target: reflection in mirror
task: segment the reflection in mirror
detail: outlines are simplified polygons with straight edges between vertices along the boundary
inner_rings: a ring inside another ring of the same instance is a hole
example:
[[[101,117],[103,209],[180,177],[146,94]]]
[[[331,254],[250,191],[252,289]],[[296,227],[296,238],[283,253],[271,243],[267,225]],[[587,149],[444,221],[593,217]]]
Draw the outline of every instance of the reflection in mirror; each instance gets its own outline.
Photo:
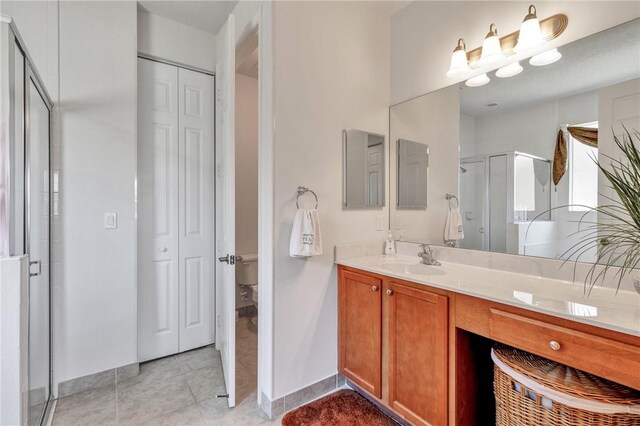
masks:
[[[391,137],[425,141],[430,150],[429,205],[420,216],[410,217],[393,208],[398,186],[391,181],[391,228],[398,239],[441,244],[447,213],[443,197],[446,192],[459,195],[464,238],[455,245],[463,248],[524,255],[575,260],[577,255],[569,249],[582,240],[577,231],[598,220],[598,216],[591,208],[611,203],[610,198],[616,196],[601,175],[593,159],[607,163],[607,156],[620,157],[612,135],[622,135],[624,126],[631,130],[640,128],[640,19],[623,24],[559,47],[563,59],[546,67],[534,67],[523,60],[524,72],[511,78],[492,78],[489,85],[473,88],[459,84],[392,106],[390,113]],[[580,257],[581,261],[596,261],[598,252],[594,249]],[[391,159],[397,154],[391,144]],[[391,170],[390,179],[396,174]]]
[[[351,129],[343,130],[343,142],[344,156],[343,163],[344,175],[343,202],[345,208],[376,208],[385,206],[384,188],[385,182],[384,172],[385,168],[385,150],[384,143],[386,138],[382,135]]]
[[[428,159],[429,153],[428,146],[422,143],[399,139],[397,143],[397,158],[398,162],[397,169],[398,194],[397,203],[398,208],[427,208],[427,202]]]

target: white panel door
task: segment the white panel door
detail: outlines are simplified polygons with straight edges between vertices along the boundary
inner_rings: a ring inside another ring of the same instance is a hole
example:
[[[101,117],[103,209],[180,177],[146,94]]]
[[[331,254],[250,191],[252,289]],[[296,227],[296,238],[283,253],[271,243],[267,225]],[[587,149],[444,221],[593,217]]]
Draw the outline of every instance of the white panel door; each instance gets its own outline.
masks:
[[[227,392],[229,396],[228,403],[230,407],[235,406],[235,267],[234,263],[235,247],[235,16],[231,13],[217,37],[216,64],[216,112],[216,163],[217,175],[216,184],[217,188],[216,195],[216,255],[222,262],[226,256],[226,263],[221,263],[216,269],[216,346],[220,350]]]
[[[179,315],[179,348],[180,352],[214,343],[214,280],[213,267],[214,187],[213,165],[214,157],[214,110],[214,84],[212,76],[184,69],[178,69],[179,141],[179,234],[179,298],[180,302]]]
[[[139,58],[138,63],[138,283],[138,359],[143,361],[179,352],[179,293],[178,289],[179,275],[178,146],[178,71],[175,67]]]

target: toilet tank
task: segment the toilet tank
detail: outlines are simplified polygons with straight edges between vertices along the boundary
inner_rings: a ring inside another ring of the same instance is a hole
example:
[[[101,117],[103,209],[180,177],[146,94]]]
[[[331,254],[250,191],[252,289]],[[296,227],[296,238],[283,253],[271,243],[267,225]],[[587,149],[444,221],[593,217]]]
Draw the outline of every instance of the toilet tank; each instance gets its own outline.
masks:
[[[258,283],[258,258],[257,254],[249,254],[245,255],[242,255],[243,260],[236,263],[236,283],[244,285],[254,285]]]

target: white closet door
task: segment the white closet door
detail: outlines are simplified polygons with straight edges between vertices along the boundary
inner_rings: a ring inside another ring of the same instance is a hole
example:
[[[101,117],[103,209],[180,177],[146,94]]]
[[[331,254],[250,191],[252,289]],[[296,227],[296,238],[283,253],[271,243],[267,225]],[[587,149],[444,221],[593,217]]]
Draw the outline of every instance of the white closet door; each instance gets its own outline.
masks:
[[[175,67],[139,58],[138,66],[138,251],[138,359],[143,361],[179,352],[179,306],[178,275],[179,271],[178,170],[178,71]]]
[[[179,242],[180,334],[179,351],[184,351],[212,343],[214,339],[213,311],[214,307],[213,242],[214,212],[214,186],[213,165],[214,139],[213,135],[214,121],[214,90],[213,77],[185,69],[178,69],[179,91],[179,174],[180,238]]]

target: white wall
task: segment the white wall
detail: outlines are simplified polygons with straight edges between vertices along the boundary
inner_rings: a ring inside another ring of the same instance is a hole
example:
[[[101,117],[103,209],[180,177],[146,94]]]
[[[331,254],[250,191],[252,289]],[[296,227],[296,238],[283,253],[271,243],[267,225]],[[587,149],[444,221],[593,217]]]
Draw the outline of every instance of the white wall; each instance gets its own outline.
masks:
[[[344,128],[356,128],[383,134],[388,133],[389,77],[389,15],[398,5],[386,2],[274,2],[275,151],[275,239],[273,383],[272,400],[334,374],[337,370],[337,312],[336,269],[333,263],[333,248],[335,244],[383,239],[386,233],[388,209],[342,211],[342,142],[341,133]],[[290,258],[287,252],[294,211],[297,185],[308,186],[318,194],[324,254],[306,260]],[[384,230],[376,231],[376,221],[381,216]]]
[[[60,283],[55,288],[58,300],[57,355],[57,380],[63,381],[136,362],[135,208],[134,187],[136,172],[136,3],[131,1],[99,2],[60,2],[60,88],[61,184],[62,251]],[[118,216],[118,230],[104,230],[104,212],[116,212]]]
[[[258,83],[257,79],[237,73],[236,78],[236,253],[241,254],[258,253]]]
[[[171,61],[211,71],[215,69],[216,46],[215,35],[150,13],[138,5],[137,12],[138,40],[137,44],[138,52]]]
[[[446,78],[451,55],[459,38],[464,38],[469,51],[480,47],[491,23],[495,23],[501,36],[517,31],[527,11],[528,3],[516,1],[415,1],[394,15],[391,21],[391,100],[392,104],[451,85],[459,80]],[[552,42],[550,46],[562,45],[640,16],[640,3],[631,1],[583,1],[565,2],[536,2],[539,19],[543,19],[558,13],[565,13],[569,19],[568,27],[562,35]]]
[[[56,101],[58,92],[58,13],[59,6],[57,0],[41,1],[27,1],[3,0],[0,4],[0,13],[13,18],[26,47],[38,70],[51,97]]]

